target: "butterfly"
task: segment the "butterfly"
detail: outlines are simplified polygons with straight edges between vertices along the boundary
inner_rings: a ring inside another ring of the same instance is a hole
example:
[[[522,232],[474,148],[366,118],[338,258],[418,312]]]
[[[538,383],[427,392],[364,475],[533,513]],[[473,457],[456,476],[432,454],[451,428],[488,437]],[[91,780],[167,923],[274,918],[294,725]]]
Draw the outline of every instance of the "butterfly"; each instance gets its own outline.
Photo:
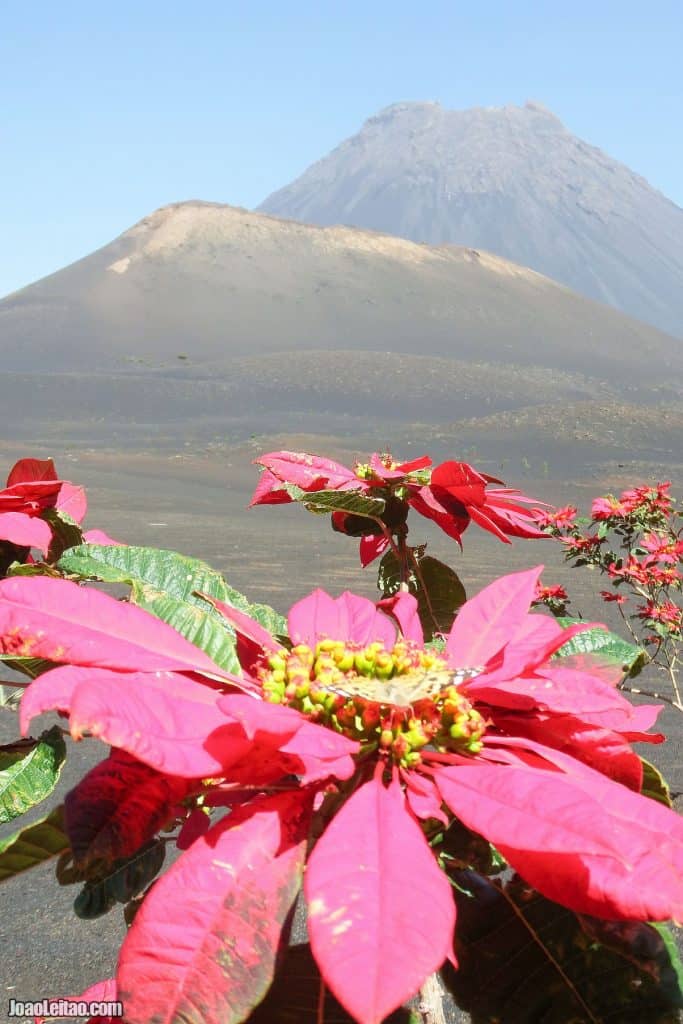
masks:
[[[367,701],[378,704],[406,708],[426,699],[434,699],[450,686],[457,686],[479,674],[482,670],[478,668],[451,670],[412,671],[386,680],[359,676],[325,688],[348,698],[359,697]]]

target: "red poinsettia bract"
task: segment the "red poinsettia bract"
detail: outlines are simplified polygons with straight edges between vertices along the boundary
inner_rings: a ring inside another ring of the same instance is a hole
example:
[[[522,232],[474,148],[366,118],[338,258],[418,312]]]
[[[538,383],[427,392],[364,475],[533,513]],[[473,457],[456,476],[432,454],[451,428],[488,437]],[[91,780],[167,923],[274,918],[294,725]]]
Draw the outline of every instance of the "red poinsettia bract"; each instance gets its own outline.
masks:
[[[58,509],[66,513],[76,522],[80,524],[86,513],[86,499],[83,489],[58,478],[52,459],[42,460],[27,458],[17,462],[10,471],[5,489],[0,491],[0,539],[18,547],[35,548],[46,554],[52,538],[52,526],[40,516],[48,509]]]
[[[502,482],[463,462],[447,461],[432,468],[432,460],[426,455],[408,462],[398,463],[390,455],[373,453],[366,464],[358,463],[352,470],[332,460],[304,453],[281,451],[261,455],[255,462],[264,468],[250,505],[287,503],[293,500],[286,485],[293,485],[308,493],[326,490],[353,491],[384,499],[386,503],[381,525],[365,517],[341,511],[332,513],[332,526],[338,531],[361,537],[360,546],[361,563],[365,566],[389,548],[389,535],[404,526],[409,507],[435,522],[445,533],[459,543],[466,528],[472,520],[505,543],[510,543],[509,537],[543,538],[548,535],[536,525],[535,516],[543,503],[527,497],[517,490],[489,485]]]
[[[26,558],[28,550],[33,548],[46,556],[53,538],[53,528],[46,515],[51,509],[66,515],[77,524],[81,525],[87,510],[87,502],[84,488],[58,478],[52,459],[40,460],[26,457],[18,461],[10,471],[5,488],[0,491],[0,543],[10,544],[13,558]],[[85,540],[92,543],[119,544],[100,530],[91,530],[82,535]]]
[[[303,878],[312,949],[325,983],[359,1024],[376,1024],[405,1001],[452,953],[455,907],[449,882],[428,840],[435,820],[448,825],[454,818],[491,841],[528,884],[575,911],[610,919],[683,919],[683,825],[672,811],[641,795],[642,763],[629,746],[634,740],[658,742],[664,737],[649,734],[658,706],[632,707],[611,684],[567,658],[551,658],[578,628],[563,629],[549,616],[528,613],[541,570],[535,569],[501,578],[462,607],[441,654],[425,649],[414,598],[403,593],[378,605],[347,592],[335,600],[320,589],[293,606],[288,616],[289,644],[283,645],[243,613],[213,601],[237,631],[242,677],[228,676],[168,626],[135,607],[57,579],[13,579],[0,583],[0,647],[63,663],[34,680],[22,698],[23,733],[36,713],[55,708],[68,715],[72,736],[96,735],[115,749],[66,799],[66,819],[76,860],[130,855],[168,820],[187,815],[179,843],[185,851],[146,897],[122,946],[116,981],[129,1024],[200,1019],[206,1024],[245,1019],[271,983],[280,934]],[[230,806],[232,811],[211,825],[206,810]]]

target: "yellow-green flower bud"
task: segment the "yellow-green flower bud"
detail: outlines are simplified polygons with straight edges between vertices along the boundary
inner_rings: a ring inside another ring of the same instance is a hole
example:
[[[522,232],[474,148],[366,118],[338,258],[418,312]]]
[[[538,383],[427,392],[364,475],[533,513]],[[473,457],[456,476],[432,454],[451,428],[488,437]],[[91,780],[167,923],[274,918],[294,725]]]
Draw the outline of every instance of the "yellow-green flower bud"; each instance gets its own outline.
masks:
[[[355,667],[358,674],[367,676],[372,674],[374,664],[374,660],[371,661],[368,657],[365,650],[355,652],[354,661]]]
[[[336,665],[340,670],[342,672],[348,672],[354,667],[354,652],[344,648],[342,650],[334,652],[334,660]]]
[[[309,669],[312,667],[314,659],[313,651],[306,644],[300,644],[293,647],[291,654],[295,659],[299,660],[302,665],[306,665]]]
[[[375,661],[374,672],[377,677],[381,679],[387,679],[392,676],[394,668],[393,660],[389,654],[385,652],[379,652]]]
[[[393,732],[388,729],[383,729],[380,734],[380,746],[385,749],[391,747],[394,739]]]

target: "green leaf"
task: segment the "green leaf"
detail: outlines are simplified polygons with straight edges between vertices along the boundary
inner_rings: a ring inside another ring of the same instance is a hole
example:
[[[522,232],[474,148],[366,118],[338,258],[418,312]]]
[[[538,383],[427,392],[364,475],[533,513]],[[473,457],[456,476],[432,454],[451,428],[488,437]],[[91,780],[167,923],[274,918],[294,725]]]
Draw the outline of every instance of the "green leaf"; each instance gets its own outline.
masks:
[[[18,707],[23,693],[23,688],[15,687],[5,681],[0,683],[0,707],[5,707],[15,711]]]
[[[471,1014],[475,1024],[503,1021],[507,1024],[585,1024],[592,1021],[601,1024],[673,1024],[683,1003],[678,958],[658,928],[639,922],[608,922],[575,914],[541,896],[516,876],[505,883],[493,882],[473,872],[455,873],[461,888],[454,890],[458,914],[455,947],[460,969],[444,968],[442,973],[459,1006]]]
[[[33,679],[44,672],[52,668],[56,667],[56,663],[41,659],[30,657],[24,657],[13,655],[0,655],[0,662],[4,663],[9,668],[22,673]]]
[[[47,557],[48,562],[56,562],[65,550],[83,544],[83,535],[80,527],[66,512],[53,508],[42,511],[41,518],[48,522],[52,530],[52,538]]]
[[[63,808],[59,806],[47,816],[0,841],[0,883],[24,871],[36,866],[68,849],[69,841],[64,829],[63,820]]]
[[[641,757],[640,759],[643,767],[643,781],[641,791],[642,795],[646,796],[659,802],[670,808],[674,806],[671,798],[669,786],[663,776],[655,766],[648,761]]]
[[[29,554],[30,548],[17,546],[6,541],[0,539],[0,580],[9,574],[10,568],[22,561]]]
[[[53,566],[45,562],[27,563],[14,562],[9,567],[6,574],[11,577],[20,576],[26,577],[43,576],[49,576],[55,578],[62,578],[62,574],[56,570]]]
[[[488,876],[500,873],[507,868],[507,863],[490,843],[480,835],[473,832],[455,818],[433,844],[436,853],[442,860],[444,868],[449,871],[466,868]]]
[[[670,960],[671,966],[675,973],[679,992],[683,992],[683,966],[678,949],[678,945],[675,938],[672,934],[669,926],[661,922],[652,922],[650,925],[659,935],[664,945]]]
[[[70,550],[58,561],[59,568],[68,574],[109,583],[122,583],[131,587],[130,600],[169,624],[208,655],[225,670],[235,672],[240,669],[235,650],[234,631],[220,613],[198,595],[204,593],[220,601],[230,604],[249,615],[275,635],[286,631],[286,620],[268,606],[249,603],[243,595],[228,585],[222,576],[203,561],[166,550],[128,546],[104,546],[87,544]]]
[[[593,628],[580,632],[560,648],[555,657],[574,655],[593,654],[599,655],[600,659],[620,668],[625,677],[634,677],[640,672],[646,659],[646,652],[641,648],[626,641],[616,634],[603,629]],[[575,617],[557,617],[557,622],[564,628],[583,621]]]
[[[357,491],[338,491],[332,490],[312,492],[306,492],[297,487],[294,494],[292,486],[288,484],[286,488],[291,497],[296,501],[303,504],[310,511],[317,514],[322,514],[340,511],[369,518],[379,518],[384,511],[386,502],[383,498],[372,497]]]
[[[322,1020],[327,1024],[355,1024],[355,1019],[348,1014],[330,992],[326,988],[322,1015],[320,1015],[318,1004],[321,980],[319,971],[308,944],[287,947],[278,968],[274,981],[264,1000],[247,1018],[247,1024],[318,1024]],[[408,1009],[399,1009],[385,1019],[384,1024],[412,1024],[414,1019]]]
[[[145,584],[138,588],[134,588],[133,602],[165,622],[211,657],[217,665],[229,672],[239,672],[239,663],[236,655],[234,633],[226,622],[211,611],[207,602],[203,602],[201,607],[196,606],[193,601],[183,601],[153,589]]]
[[[415,552],[419,568],[419,575],[413,565],[407,580],[410,592],[417,598],[419,615],[426,641],[430,640],[435,633],[449,633],[457,611],[466,602],[466,594],[462,583],[456,573],[448,566],[437,559],[430,556],[421,557]],[[392,551],[388,551],[381,560],[378,572],[378,588],[384,597],[392,596],[400,590],[401,580],[399,561]]]
[[[150,842],[130,857],[118,861],[87,880],[83,888],[74,901],[74,911],[79,918],[90,920],[104,915],[117,903],[125,904],[140,894],[160,871],[165,858],[166,841],[162,838]],[[63,864],[58,875],[59,884],[69,884],[83,879],[83,873]]]
[[[56,786],[66,754],[64,738],[58,726],[44,732],[38,740],[26,740],[0,747],[0,823],[5,823],[19,816],[47,797]]]

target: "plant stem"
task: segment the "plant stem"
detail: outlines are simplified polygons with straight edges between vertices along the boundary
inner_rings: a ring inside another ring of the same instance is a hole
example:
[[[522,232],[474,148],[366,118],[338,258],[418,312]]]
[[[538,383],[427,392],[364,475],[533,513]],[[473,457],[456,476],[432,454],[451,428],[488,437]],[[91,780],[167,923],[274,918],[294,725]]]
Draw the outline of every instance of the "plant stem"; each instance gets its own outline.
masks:
[[[435,632],[439,632],[439,625],[431,601],[428,589],[427,589],[418,559],[413,548],[407,548],[414,566],[416,576],[425,599],[426,606],[435,628]]]
[[[418,1010],[422,1017],[423,1024],[446,1024],[443,1002],[443,992],[437,973],[429,976],[420,988]]]
[[[406,543],[406,536],[405,532],[397,533],[400,568],[400,574],[401,584],[408,584],[409,578],[408,550]]]
[[[319,984],[319,989],[317,1010],[316,1017],[316,1024],[324,1024],[324,1018],[325,1000],[326,988],[325,983],[321,976]]]

